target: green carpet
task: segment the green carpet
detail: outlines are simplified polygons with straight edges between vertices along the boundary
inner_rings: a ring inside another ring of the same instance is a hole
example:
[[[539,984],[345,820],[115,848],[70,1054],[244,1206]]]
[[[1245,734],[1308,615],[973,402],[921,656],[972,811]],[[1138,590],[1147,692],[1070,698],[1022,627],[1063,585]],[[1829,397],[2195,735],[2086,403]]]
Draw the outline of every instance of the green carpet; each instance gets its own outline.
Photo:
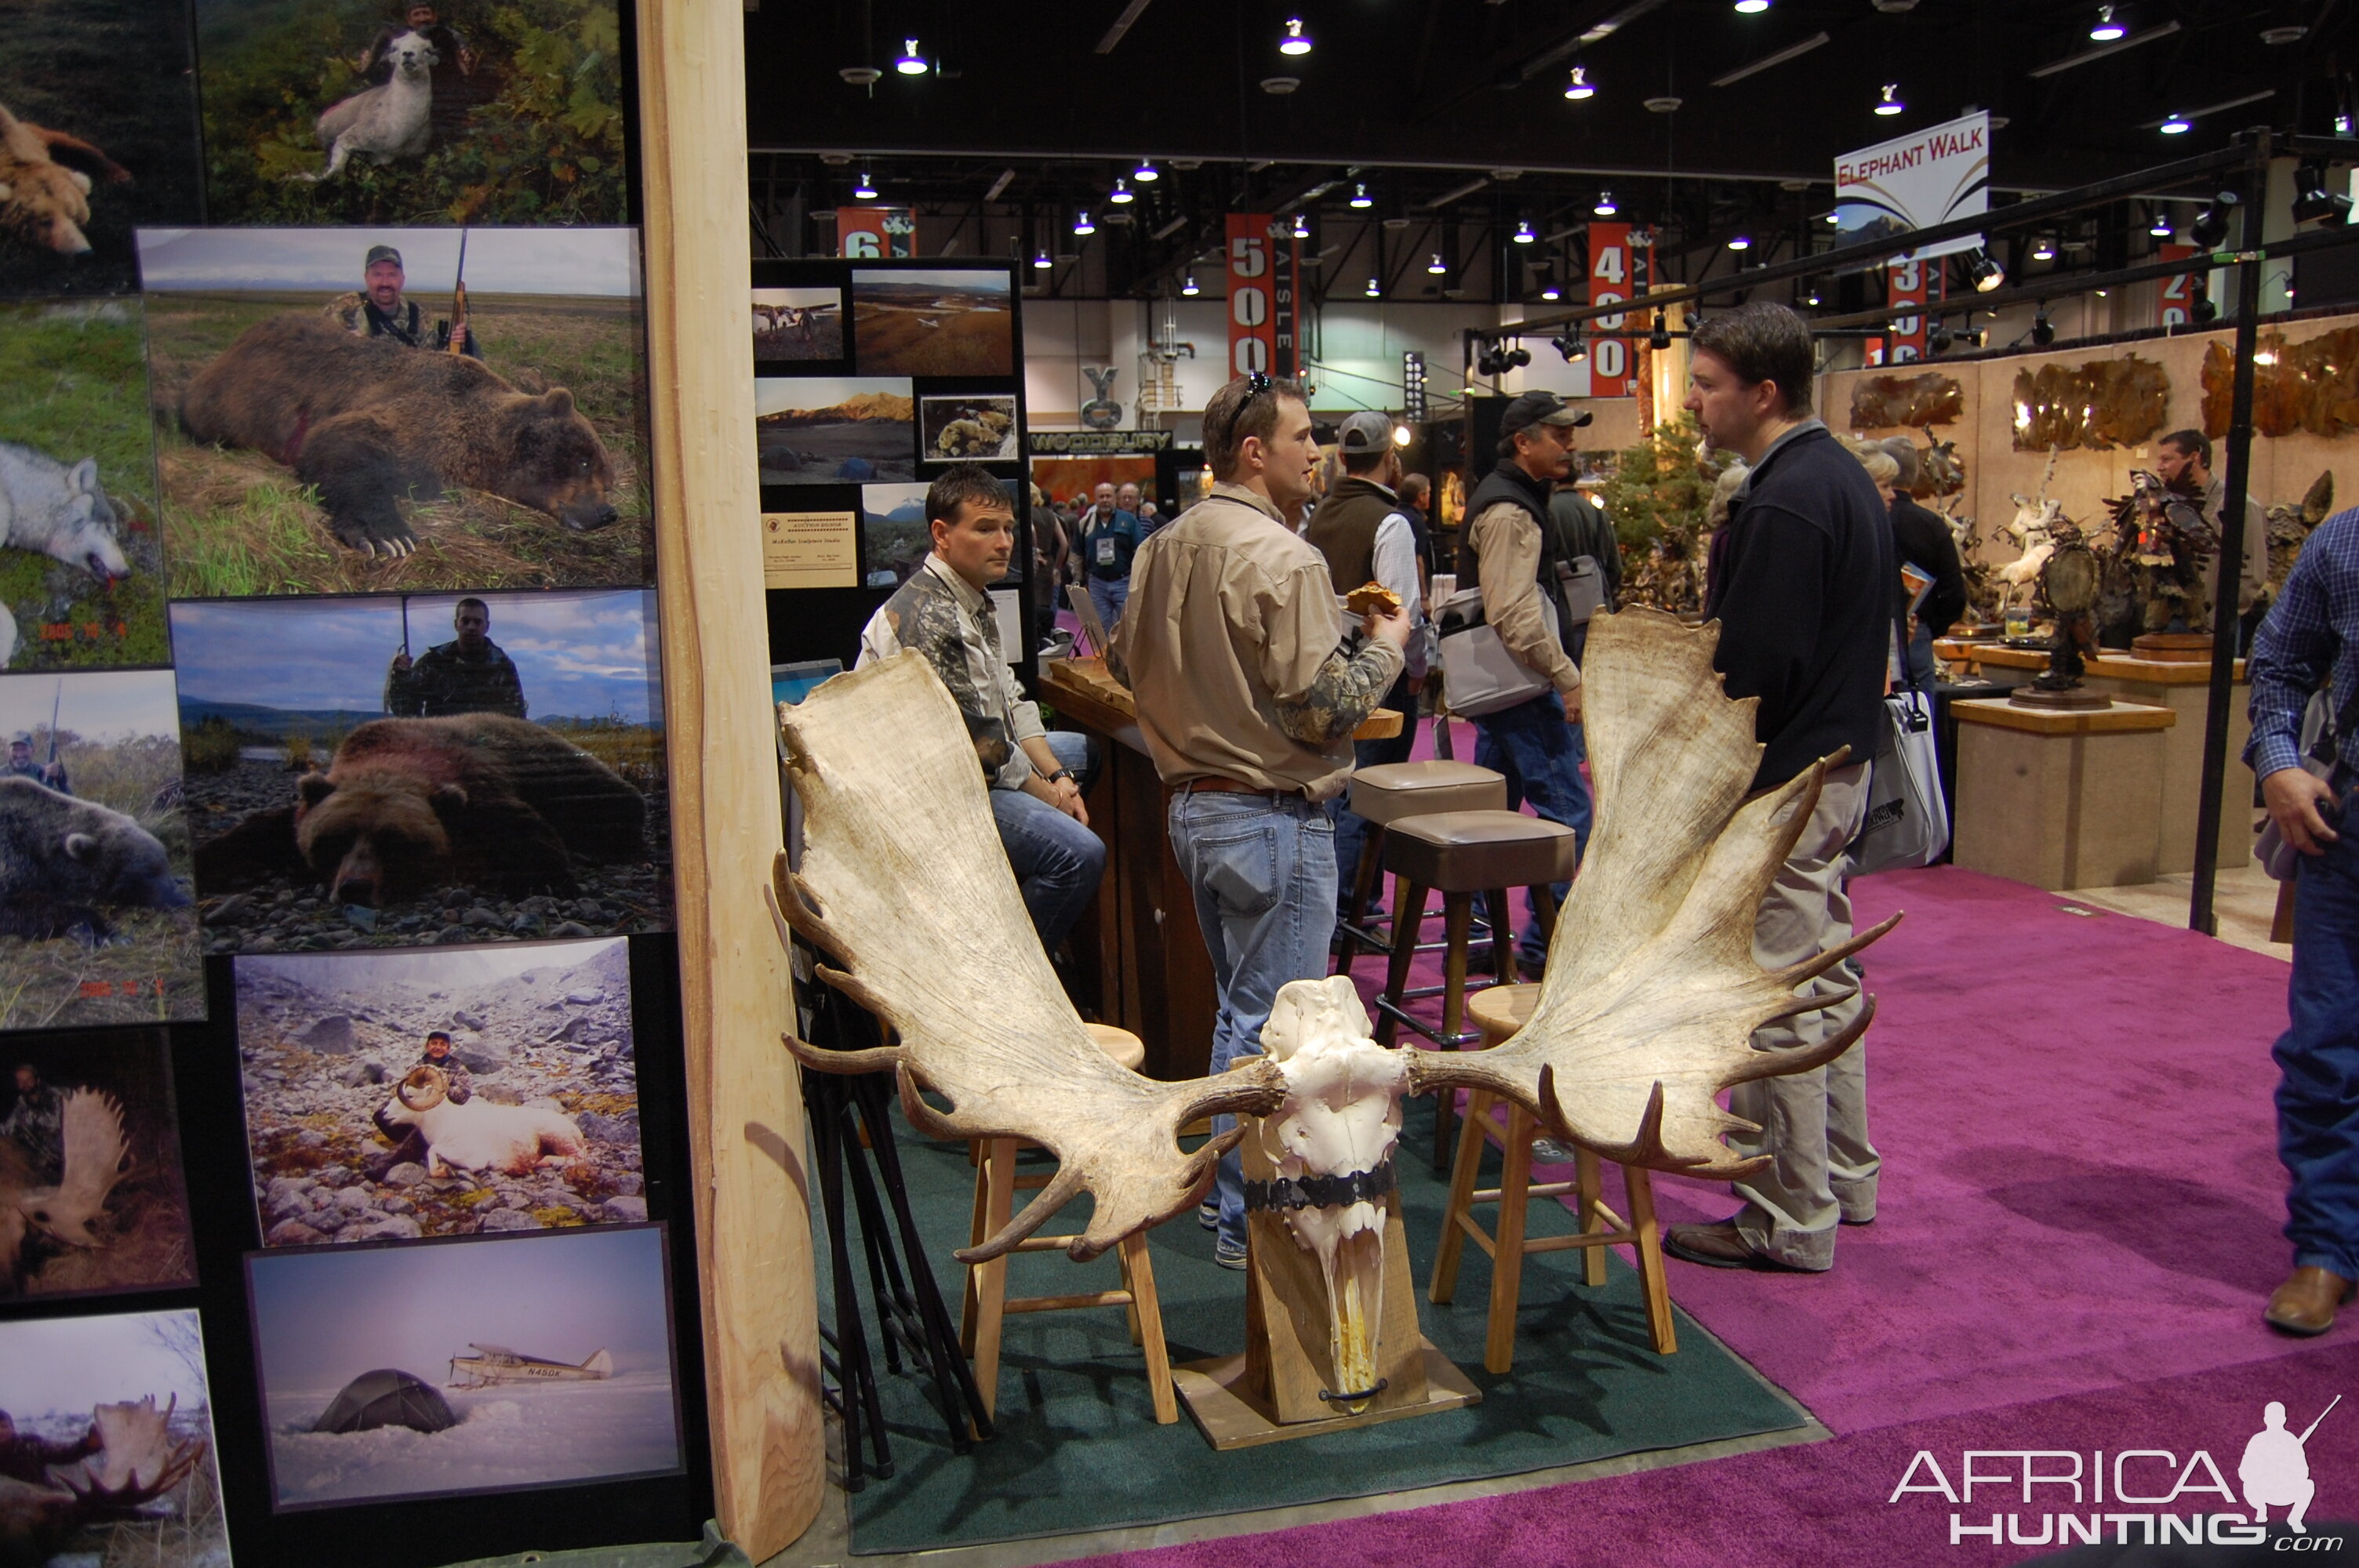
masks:
[[[1140,1351],[1131,1345],[1119,1307],[1007,1318],[994,1439],[954,1455],[926,1382],[909,1372],[880,1379],[896,1473],[850,1498],[854,1552],[898,1552],[1136,1525],[1417,1488],[1797,1427],[1806,1419],[1680,1314],[1678,1353],[1658,1358],[1648,1345],[1636,1273],[1616,1251],[1603,1289],[1581,1286],[1579,1251],[1538,1254],[1526,1260],[1516,1368],[1498,1379],[1481,1367],[1491,1263],[1469,1244],[1452,1307],[1424,1302],[1447,1186],[1430,1173],[1430,1109],[1412,1101],[1397,1170],[1424,1332],[1484,1392],[1479,1405],[1227,1454],[1212,1451],[1182,1407],[1177,1425],[1154,1424]],[[1244,1348],[1244,1277],[1211,1262],[1212,1238],[1189,1214],[1149,1233],[1153,1263],[1174,1365]],[[966,1238],[973,1176],[964,1148],[920,1141],[895,1120],[917,1218],[954,1316],[964,1273],[950,1253]],[[1011,1260],[1010,1293],[1069,1293],[1118,1286],[1113,1254],[1083,1266],[1053,1252]],[[1572,1217],[1558,1202],[1532,1206],[1532,1235],[1570,1232]],[[1086,1198],[1049,1227],[1058,1233],[1081,1229]],[[822,1240],[821,1301],[832,1302]],[[853,1266],[866,1285],[855,1235]]]

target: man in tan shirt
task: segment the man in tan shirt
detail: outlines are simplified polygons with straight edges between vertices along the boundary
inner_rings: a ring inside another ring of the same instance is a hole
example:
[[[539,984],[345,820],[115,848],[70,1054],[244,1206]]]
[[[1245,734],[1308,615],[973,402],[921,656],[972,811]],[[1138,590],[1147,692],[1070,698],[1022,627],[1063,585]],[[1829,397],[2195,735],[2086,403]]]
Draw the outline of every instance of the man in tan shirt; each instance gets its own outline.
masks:
[[[1319,450],[1299,388],[1258,374],[1234,380],[1212,399],[1203,417],[1205,456],[1215,480],[1211,496],[1145,541],[1134,560],[1128,608],[1114,637],[1115,667],[1133,688],[1141,730],[1169,797],[1170,845],[1195,894],[1197,918],[1214,968],[1219,1003],[1210,1056],[1212,1072],[1260,1049],[1260,1034],[1280,986],[1325,974],[1336,898],[1333,829],[1324,805],[1344,787],[1353,762],[1350,737],[1399,676],[1411,624],[1405,611],[1366,618],[1359,648],[1350,651],[1325,558],[1293,531],[1290,520],[1310,498]],[[1215,1261],[1243,1270],[1246,1230],[1240,1162],[1234,1152],[1219,1163],[1217,1208],[1208,1200],[1202,1218],[1219,1232]]]
[[[1560,568],[1570,568],[1550,509],[1552,488],[1574,470],[1574,432],[1593,418],[1548,391],[1533,391],[1516,397],[1503,415],[1496,465],[1477,486],[1468,503],[1469,521],[1459,544],[1459,588],[1482,588],[1485,619],[1515,658],[1550,680],[1551,690],[1473,719],[1478,731],[1474,762],[1505,775],[1511,809],[1528,798],[1538,816],[1571,827],[1584,849],[1592,819],[1592,799],[1581,770],[1585,752],[1581,728],[1581,674],[1569,651],[1575,629],[1565,624]],[[1516,961],[1525,975],[1538,974],[1546,960],[1546,943],[1535,913],[1517,941]],[[1495,935],[1509,929],[1513,913],[1495,908],[1487,913]],[[1544,594],[1557,613],[1553,631],[1541,610]],[[1560,905],[1571,888],[1562,882],[1554,891]]]

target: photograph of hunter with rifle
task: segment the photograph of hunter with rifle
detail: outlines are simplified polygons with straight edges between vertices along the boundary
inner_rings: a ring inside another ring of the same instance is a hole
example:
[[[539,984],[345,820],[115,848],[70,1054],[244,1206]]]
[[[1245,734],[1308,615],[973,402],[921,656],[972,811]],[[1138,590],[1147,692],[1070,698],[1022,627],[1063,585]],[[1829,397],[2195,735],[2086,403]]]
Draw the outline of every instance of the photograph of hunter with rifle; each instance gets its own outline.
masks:
[[[558,245],[542,231],[463,229],[142,231],[150,368],[171,594],[182,599],[368,591],[636,586],[652,579],[653,546],[645,464],[644,342],[634,231],[574,230]]]

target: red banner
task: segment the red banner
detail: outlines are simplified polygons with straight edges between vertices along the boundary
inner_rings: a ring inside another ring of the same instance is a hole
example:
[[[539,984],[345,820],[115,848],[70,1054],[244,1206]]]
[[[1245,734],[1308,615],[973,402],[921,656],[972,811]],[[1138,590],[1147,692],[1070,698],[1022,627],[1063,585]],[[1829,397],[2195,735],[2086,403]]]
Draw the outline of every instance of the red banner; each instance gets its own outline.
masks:
[[[2196,325],[2194,308],[2196,300],[2201,297],[2204,286],[2202,276],[2199,271],[2169,276],[2162,282],[2159,293],[2159,326],[2168,327]],[[2200,254],[2196,246],[2169,241],[2158,246],[2158,259],[2164,262],[2186,260]]]
[[[1630,225],[1619,222],[1589,224],[1589,305],[1595,306],[1623,303],[1632,297],[1634,284]],[[1625,397],[1631,394],[1631,342],[1625,337],[1611,336],[1628,326],[1627,311],[1597,317],[1589,324],[1594,334],[1589,344],[1590,396]]]
[[[1282,379],[1292,379],[1299,369],[1299,333],[1300,244],[1288,227],[1281,226],[1268,214],[1229,214],[1226,221],[1226,262],[1229,327],[1229,370],[1233,375],[1262,371]]]
[[[838,208],[835,212],[840,257],[858,259],[913,256],[916,253],[916,222],[912,209],[863,206],[854,208]]]
[[[1886,284],[1889,335],[1884,341],[1884,363],[1898,364],[1923,359],[1927,339],[1927,322],[1924,308],[1929,301],[1928,274],[1931,269],[1920,261],[1904,258],[1888,264]]]

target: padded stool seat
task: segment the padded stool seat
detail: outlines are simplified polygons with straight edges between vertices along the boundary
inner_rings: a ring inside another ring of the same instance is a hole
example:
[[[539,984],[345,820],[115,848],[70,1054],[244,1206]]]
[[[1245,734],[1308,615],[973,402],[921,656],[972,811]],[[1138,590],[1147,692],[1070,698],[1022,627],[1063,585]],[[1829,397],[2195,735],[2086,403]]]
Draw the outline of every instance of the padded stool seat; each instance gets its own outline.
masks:
[[[1377,765],[1355,771],[1350,784],[1349,809],[1372,824],[1385,826],[1407,816],[1451,812],[1506,809],[1506,781],[1501,773],[1470,763],[1445,760],[1427,760]]]
[[[1415,883],[1447,892],[1473,892],[1570,880],[1578,864],[1578,835],[1569,827],[1517,812],[1494,809],[1427,814],[1397,822],[1389,829],[1386,849],[1386,869]]]

